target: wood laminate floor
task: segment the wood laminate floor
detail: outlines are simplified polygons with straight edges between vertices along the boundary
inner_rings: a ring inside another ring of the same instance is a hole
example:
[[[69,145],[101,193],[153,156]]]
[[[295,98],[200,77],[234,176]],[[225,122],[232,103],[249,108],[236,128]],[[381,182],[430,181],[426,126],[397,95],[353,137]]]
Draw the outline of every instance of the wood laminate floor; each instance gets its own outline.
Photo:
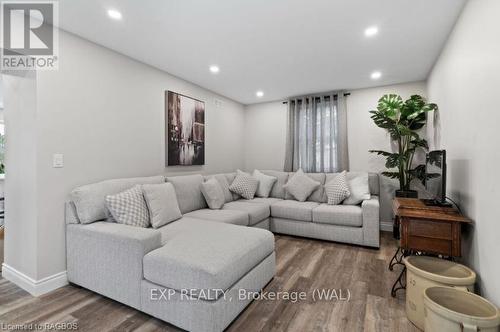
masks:
[[[390,296],[390,290],[401,269],[400,265],[392,272],[386,268],[396,248],[396,242],[389,233],[382,233],[380,250],[329,242],[280,235],[276,235],[277,275],[266,287],[264,291],[286,291],[305,292],[307,298],[299,302],[262,300],[252,302],[228,328],[229,331],[419,331],[406,319],[404,303],[404,292],[399,292],[397,299]],[[79,331],[180,331],[173,326],[114,301],[82,288],[71,285],[64,287],[38,298],[33,297],[5,279],[0,279],[0,332],[7,324],[40,323],[76,323]],[[330,293],[332,300],[313,300],[312,293],[319,289]],[[347,297],[348,291],[351,297],[348,301],[340,299]],[[335,293],[340,300],[335,300]]]

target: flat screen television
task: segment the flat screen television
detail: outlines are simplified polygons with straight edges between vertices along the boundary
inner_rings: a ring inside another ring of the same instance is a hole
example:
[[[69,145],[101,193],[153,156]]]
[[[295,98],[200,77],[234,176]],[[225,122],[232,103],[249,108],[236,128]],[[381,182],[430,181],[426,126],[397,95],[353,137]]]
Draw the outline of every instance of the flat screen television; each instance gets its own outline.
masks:
[[[428,153],[426,157],[425,185],[427,193],[430,195],[431,199],[424,200],[426,205],[447,206],[451,205],[446,200],[446,177],[447,173],[446,164],[446,150],[435,150]]]

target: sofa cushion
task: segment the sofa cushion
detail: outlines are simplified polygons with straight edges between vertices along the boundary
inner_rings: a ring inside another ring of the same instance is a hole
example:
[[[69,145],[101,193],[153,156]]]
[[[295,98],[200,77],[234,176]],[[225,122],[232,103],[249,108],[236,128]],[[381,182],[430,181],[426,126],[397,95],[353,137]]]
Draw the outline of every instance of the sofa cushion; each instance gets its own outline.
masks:
[[[247,199],[252,199],[254,196],[257,189],[259,183],[258,180],[251,176],[251,175],[240,170],[237,170],[237,174],[234,180],[231,184],[229,188],[231,191]]]
[[[148,210],[140,185],[135,186],[117,194],[106,196],[106,205],[116,222],[127,225],[139,227],[150,227],[150,222]]]
[[[316,202],[301,202],[293,200],[282,200],[284,201],[277,202],[271,205],[271,217],[290,219],[304,221],[312,221],[312,209],[320,205]]]
[[[156,184],[163,183],[165,180],[163,176],[154,176],[152,177],[148,177],[128,178],[108,180],[82,186],[75,189],[70,194],[72,202],[74,203],[79,221],[83,224],[94,222],[98,220],[103,220],[107,218],[105,202],[106,196],[115,194],[131,188],[135,185],[140,184]]]
[[[222,295],[218,290],[227,290],[263,260],[274,252],[274,237],[272,233],[266,230],[255,228],[250,228],[189,218],[184,218],[165,226],[165,245],[148,253],[143,259],[144,271],[144,278],[158,285],[176,290],[202,290],[206,293],[214,294],[217,298]]]
[[[330,181],[326,183],[324,187],[327,198],[327,203],[330,205],[335,205],[339,204],[346,198],[350,195],[349,188],[347,182],[346,173],[347,172],[343,171]]]
[[[236,177],[236,172],[232,173],[228,173],[224,174],[227,180],[229,185],[231,185]],[[238,200],[242,197],[238,194],[231,191],[230,192],[232,196],[232,200],[230,201]]]
[[[296,200],[303,202],[307,200],[307,199],[312,193],[314,191],[321,186],[320,182],[316,181],[309,177],[300,169],[296,173],[290,176],[289,177],[288,181],[284,187],[287,193],[291,194]]]
[[[225,202],[225,198],[223,190],[219,183],[216,179],[212,177],[207,180],[201,184],[201,190],[204,197],[210,209],[221,209]]]
[[[307,201],[311,201],[321,203],[323,202],[324,188],[325,181],[326,177],[325,173],[305,173],[309,178],[320,183],[320,186],[319,186],[308,196]],[[285,199],[289,199],[290,200],[295,199],[290,193],[286,192],[285,195]],[[294,174],[296,173],[289,173],[289,180]]]
[[[148,208],[151,225],[155,228],[158,228],[168,223],[176,220],[182,217],[178,204],[174,186],[170,183],[164,183],[160,184],[148,184],[142,185],[142,192]]]
[[[350,193],[350,196],[346,198],[343,202],[343,204],[348,205],[359,205],[362,201],[370,199],[371,196],[369,186],[369,178],[367,172],[349,172],[347,175],[347,180]]]
[[[251,201],[245,200],[233,201],[235,202],[226,203],[223,208],[223,210],[233,210],[242,211],[248,214],[249,220],[249,225],[254,225],[267,218],[270,216],[270,209],[268,205],[263,203],[251,203]]]
[[[345,226],[358,227],[363,225],[362,211],[361,207],[353,205],[334,205],[322,204],[312,210],[313,218],[313,222],[320,223]]]
[[[272,176],[277,178],[277,180],[274,184],[270,194],[270,197],[284,199],[285,197],[285,190],[283,187],[286,183],[288,179],[288,172],[279,171],[271,170],[261,170],[262,173],[267,175]]]
[[[203,195],[200,187],[203,180],[203,176],[199,174],[194,174],[196,175],[192,175],[169,177],[166,178],[167,182],[172,183],[176,192],[180,210],[184,214],[196,210],[206,208],[207,204]]]
[[[204,209],[200,209],[188,213],[183,216],[193,218],[205,220],[220,222],[224,223],[248,226],[249,222],[249,217],[247,213],[243,211],[233,210],[220,210]]]
[[[230,182],[227,174],[214,174],[216,175],[205,176],[204,179],[207,180],[213,177],[214,178],[218,181],[224,194],[225,199],[225,203],[228,202],[233,201],[233,195],[231,191],[229,190],[229,186],[232,181]]]
[[[253,177],[259,181],[258,187],[256,192],[256,196],[260,197],[265,198],[269,197],[271,191],[274,184],[277,180],[277,178],[272,176],[267,175],[263,173],[256,169],[255,169],[252,175]]]

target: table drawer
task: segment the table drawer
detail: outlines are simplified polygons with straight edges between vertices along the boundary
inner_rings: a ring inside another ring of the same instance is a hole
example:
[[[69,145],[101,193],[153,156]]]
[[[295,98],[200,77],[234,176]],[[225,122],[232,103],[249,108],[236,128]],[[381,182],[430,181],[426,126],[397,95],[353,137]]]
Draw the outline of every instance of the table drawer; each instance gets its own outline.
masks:
[[[436,239],[414,236],[410,236],[408,243],[410,249],[419,251],[423,251],[427,253],[431,253],[440,254],[448,256],[452,256],[452,242],[448,240]]]
[[[418,236],[431,238],[436,239],[452,240],[452,228],[450,223],[439,222],[423,220],[410,220],[409,229],[410,227],[410,234],[413,236]]]

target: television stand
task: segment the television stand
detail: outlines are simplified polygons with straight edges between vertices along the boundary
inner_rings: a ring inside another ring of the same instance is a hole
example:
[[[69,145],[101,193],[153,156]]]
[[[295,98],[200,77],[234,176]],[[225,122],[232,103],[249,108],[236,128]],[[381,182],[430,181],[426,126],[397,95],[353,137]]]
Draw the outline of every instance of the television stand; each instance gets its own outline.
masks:
[[[424,206],[429,206],[446,207],[452,207],[452,204],[446,201],[441,201],[434,199],[421,199],[421,201],[426,205]]]

